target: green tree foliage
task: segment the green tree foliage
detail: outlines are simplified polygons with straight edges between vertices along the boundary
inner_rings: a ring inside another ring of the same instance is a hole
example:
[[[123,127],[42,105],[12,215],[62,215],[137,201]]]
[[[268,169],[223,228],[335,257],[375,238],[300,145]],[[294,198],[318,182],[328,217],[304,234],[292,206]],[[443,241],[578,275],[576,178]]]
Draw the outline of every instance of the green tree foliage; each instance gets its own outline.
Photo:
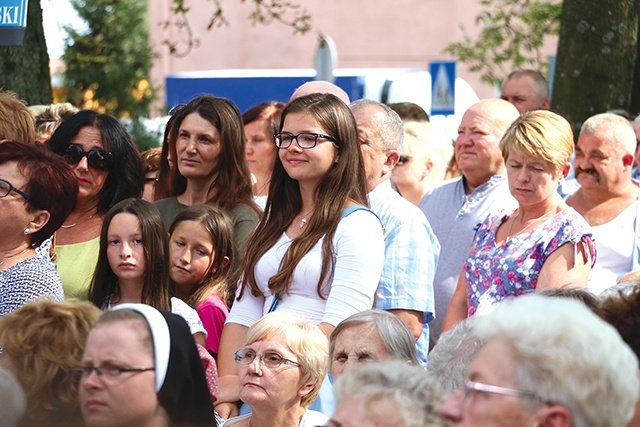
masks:
[[[71,0],[72,5],[89,29],[79,31],[69,27],[65,28],[68,34],[65,51],[63,58],[66,64],[65,85],[68,89],[71,102],[121,117],[125,116],[136,117],[147,115],[154,92],[149,85],[149,73],[152,65],[153,55],[149,42],[147,15],[147,1],[137,0]]]
[[[19,97],[31,105],[38,104],[50,104],[52,100],[51,78],[49,68],[49,58],[46,46],[42,22],[42,12],[40,0],[29,0],[27,14],[27,27],[22,46],[14,46],[0,47],[0,90],[10,90],[17,93]]]
[[[240,0],[241,3],[249,3],[252,7],[248,17],[254,27],[258,24],[267,25],[276,22],[289,27],[293,29],[294,34],[303,34],[311,30],[311,17],[308,12],[297,3],[289,0]],[[170,54],[176,57],[184,57],[190,53],[192,49],[199,46],[200,41],[194,35],[188,17],[190,8],[187,0],[173,0],[171,7],[172,19],[159,23],[165,30],[172,26],[178,31],[179,37],[167,38],[161,42],[168,48]],[[223,9],[223,0],[212,0],[212,9],[207,30],[229,24]]]
[[[462,25],[463,41],[449,44],[444,51],[450,53],[460,61],[467,64],[472,71],[481,73],[482,80],[490,84],[499,84],[505,76],[514,69],[525,68],[534,68],[544,73],[549,65],[540,51],[547,36],[558,34],[562,4],[560,0],[479,0],[484,9],[476,18],[476,25],[483,27],[478,37],[472,39]]]
[[[638,59],[638,34],[640,22],[640,0],[602,0],[586,8],[582,0],[564,0],[562,15],[562,21],[554,81],[552,108],[566,118],[576,127],[590,116],[612,109],[620,109],[637,112],[631,102],[634,84],[640,86],[640,81],[633,81],[640,63]]]

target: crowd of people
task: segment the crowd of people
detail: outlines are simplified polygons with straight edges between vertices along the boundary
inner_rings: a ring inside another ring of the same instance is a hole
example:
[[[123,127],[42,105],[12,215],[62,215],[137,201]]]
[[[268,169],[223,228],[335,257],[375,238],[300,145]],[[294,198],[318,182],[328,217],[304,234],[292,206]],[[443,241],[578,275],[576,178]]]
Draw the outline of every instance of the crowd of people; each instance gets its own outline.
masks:
[[[534,70],[517,70],[506,78],[500,99],[481,99],[463,114],[455,142],[430,122],[425,110],[412,103],[383,104],[366,98],[352,102],[342,89],[325,81],[306,82],[293,93],[288,103],[266,102],[241,113],[231,100],[204,94],[171,109],[161,146],[141,154],[123,124],[111,116],[65,104],[27,107],[14,93],[0,92],[0,369],[0,426],[136,426],[341,427],[406,426],[640,426],[639,382],[640,320],[640,184],[635,163],[640,154],[640,117],[633,122],[616,112],[602,112],[585,121],[575,139],[570,123],[551,111],[546,80]]]

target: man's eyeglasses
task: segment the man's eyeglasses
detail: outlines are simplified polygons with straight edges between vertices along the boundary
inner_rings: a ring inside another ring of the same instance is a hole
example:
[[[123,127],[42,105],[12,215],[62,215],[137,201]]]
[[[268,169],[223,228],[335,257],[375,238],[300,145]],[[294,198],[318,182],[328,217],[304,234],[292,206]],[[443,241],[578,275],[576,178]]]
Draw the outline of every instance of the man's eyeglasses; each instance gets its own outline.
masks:
[[[298,146],[303,149],[310,149],[316,146],[320,138],[329,140],[336,144],[336,140],[334,137],[322,134],[305,132],[296,135],[287,132],[277,133],[273,135],[276,146],[280,149],[287,149],[293,142],[295,140]]]
[[[283,364],[300,367],[298,362],[285,358],[274,352],[267,352],[262,355],[259,355],[254,351],[250,349],[240,349],[235,354],[235,360],[238,365],[251,365],[257,358],[268,368],[277,368]]]
[[[465,400],[470,396],[471,396],[475,393],[489,393],[510,396],[527,399],[534,399],[546,404],[551,403],[542,397],[533,392],[512,389],[498,386],[490,385],[469,380],[465,380],[462,388],[463,396]]]
[[[135,373],[150,371],[155,370],[155,367],[143,368],[126,368],[115,366],[111,366],[95,367],[88,366],[84,367],[79,367],[71,369],[71,373],[75,381],[79,382],[81,380],[89,376],[94,371],[99,378],[112,380],[118,378],[121,374],[134,372]]]
[[[14,187],[9,181],[2,179],[0,179],[0,198],[6,197],[11,191],[14,191],[19,194],[23,197],[28,200],[31,200],[31,196],[28,194]]]
[[[396,166],[403,166],[403,165],[411,160],[412,160],[412,156],[406,155],[400,155],[399,158],[398,163],[397,161]]]
[[[88,151],[84,151],[83,146],[76,144],[70,144],[64,152],[64,157],[69,164],[76,165],[86,156],[88,165],[94,169],[99,170],[109,170],[109,164],[107,156],[112,154],[100,149],[92,149]]]

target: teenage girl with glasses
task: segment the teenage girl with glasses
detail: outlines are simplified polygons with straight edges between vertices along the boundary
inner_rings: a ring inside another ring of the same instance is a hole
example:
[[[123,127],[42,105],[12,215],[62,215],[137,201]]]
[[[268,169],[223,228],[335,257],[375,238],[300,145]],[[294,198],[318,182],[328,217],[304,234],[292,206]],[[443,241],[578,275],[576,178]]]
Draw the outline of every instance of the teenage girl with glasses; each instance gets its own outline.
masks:
[[[233,353],[241,347],[250,326],[270,311],[294,311],[318,324],[327,337],[339,322],[354,313],[371,308],[382,268],[384,247],[382,226],[376,216],[368,210],[359,208],[367,205],[364,167],[354,118],[347,105],[335,96],[328,94],[314,94],[295,99],[283,111],[279,132],[274,137],[274,143],[279,149],[270,185],[265,214],[249,242],[243,265],[239,291],[224,328],[220,343],[219,364],[221,399],[220,412],[224,417],[235,413],[234,407],[228,403],[238,399],[237,366],[234,362]]]

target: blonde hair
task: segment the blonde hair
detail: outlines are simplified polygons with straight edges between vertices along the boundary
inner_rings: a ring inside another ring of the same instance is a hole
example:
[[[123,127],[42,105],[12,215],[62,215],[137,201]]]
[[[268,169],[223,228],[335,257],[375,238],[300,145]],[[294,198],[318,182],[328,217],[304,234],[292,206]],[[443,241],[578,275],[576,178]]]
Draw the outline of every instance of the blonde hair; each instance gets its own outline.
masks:
[[[34,143],[36,138],[35,125],[35,119],[33,114],[22,100],[19,99],[16,93],[8,91],[4,92],[0,90],[0,140],[7,140],[28,143]]]
[[[561,171],[569,162],[574,149],[573,133],[569,122],[558,114],[545,110],[535,110],[524,113],[512,123],[505,133],[500,143],[500,147],[505,163],[511,150],[515,151],[529,157],[543,160],[555,166],[556,172]]]
[[[428,186],[429,190],[445,179],[447,167],[454,154],[453,141],[445,133],[429,122],[408,122],[404,124],[404,136],[403,153],[411,156],[418,162],[423,163],[429,159],[432,163],[431,174],[425,179],[429,182]]]
[[[77,300],[69,300],[58,302],[43,299],[24,305],[0,319],[0,342],[4,353],[12,358],[13,372],[25,391],[28,407],[27,416],[33,420],[62,421],[71,414],[79,411],[77,398],[78,388],[70,373],[71,369],[80,365],[87,337],[92,326],[102,312],[90,303]]]
[[[291,312],[273,312],[266,315],[249,328],[245,340],[244,347],[259,341],[270,339],[282,339],[289,350],[297,356],[302,374],[302,383],[307,384],[314,384],[311,392],[301,398],[301,407],[309,407],[318,395],[323,381],[329,369],[329,361],[328,340],[319,327],[311,321],[304,319]]]

